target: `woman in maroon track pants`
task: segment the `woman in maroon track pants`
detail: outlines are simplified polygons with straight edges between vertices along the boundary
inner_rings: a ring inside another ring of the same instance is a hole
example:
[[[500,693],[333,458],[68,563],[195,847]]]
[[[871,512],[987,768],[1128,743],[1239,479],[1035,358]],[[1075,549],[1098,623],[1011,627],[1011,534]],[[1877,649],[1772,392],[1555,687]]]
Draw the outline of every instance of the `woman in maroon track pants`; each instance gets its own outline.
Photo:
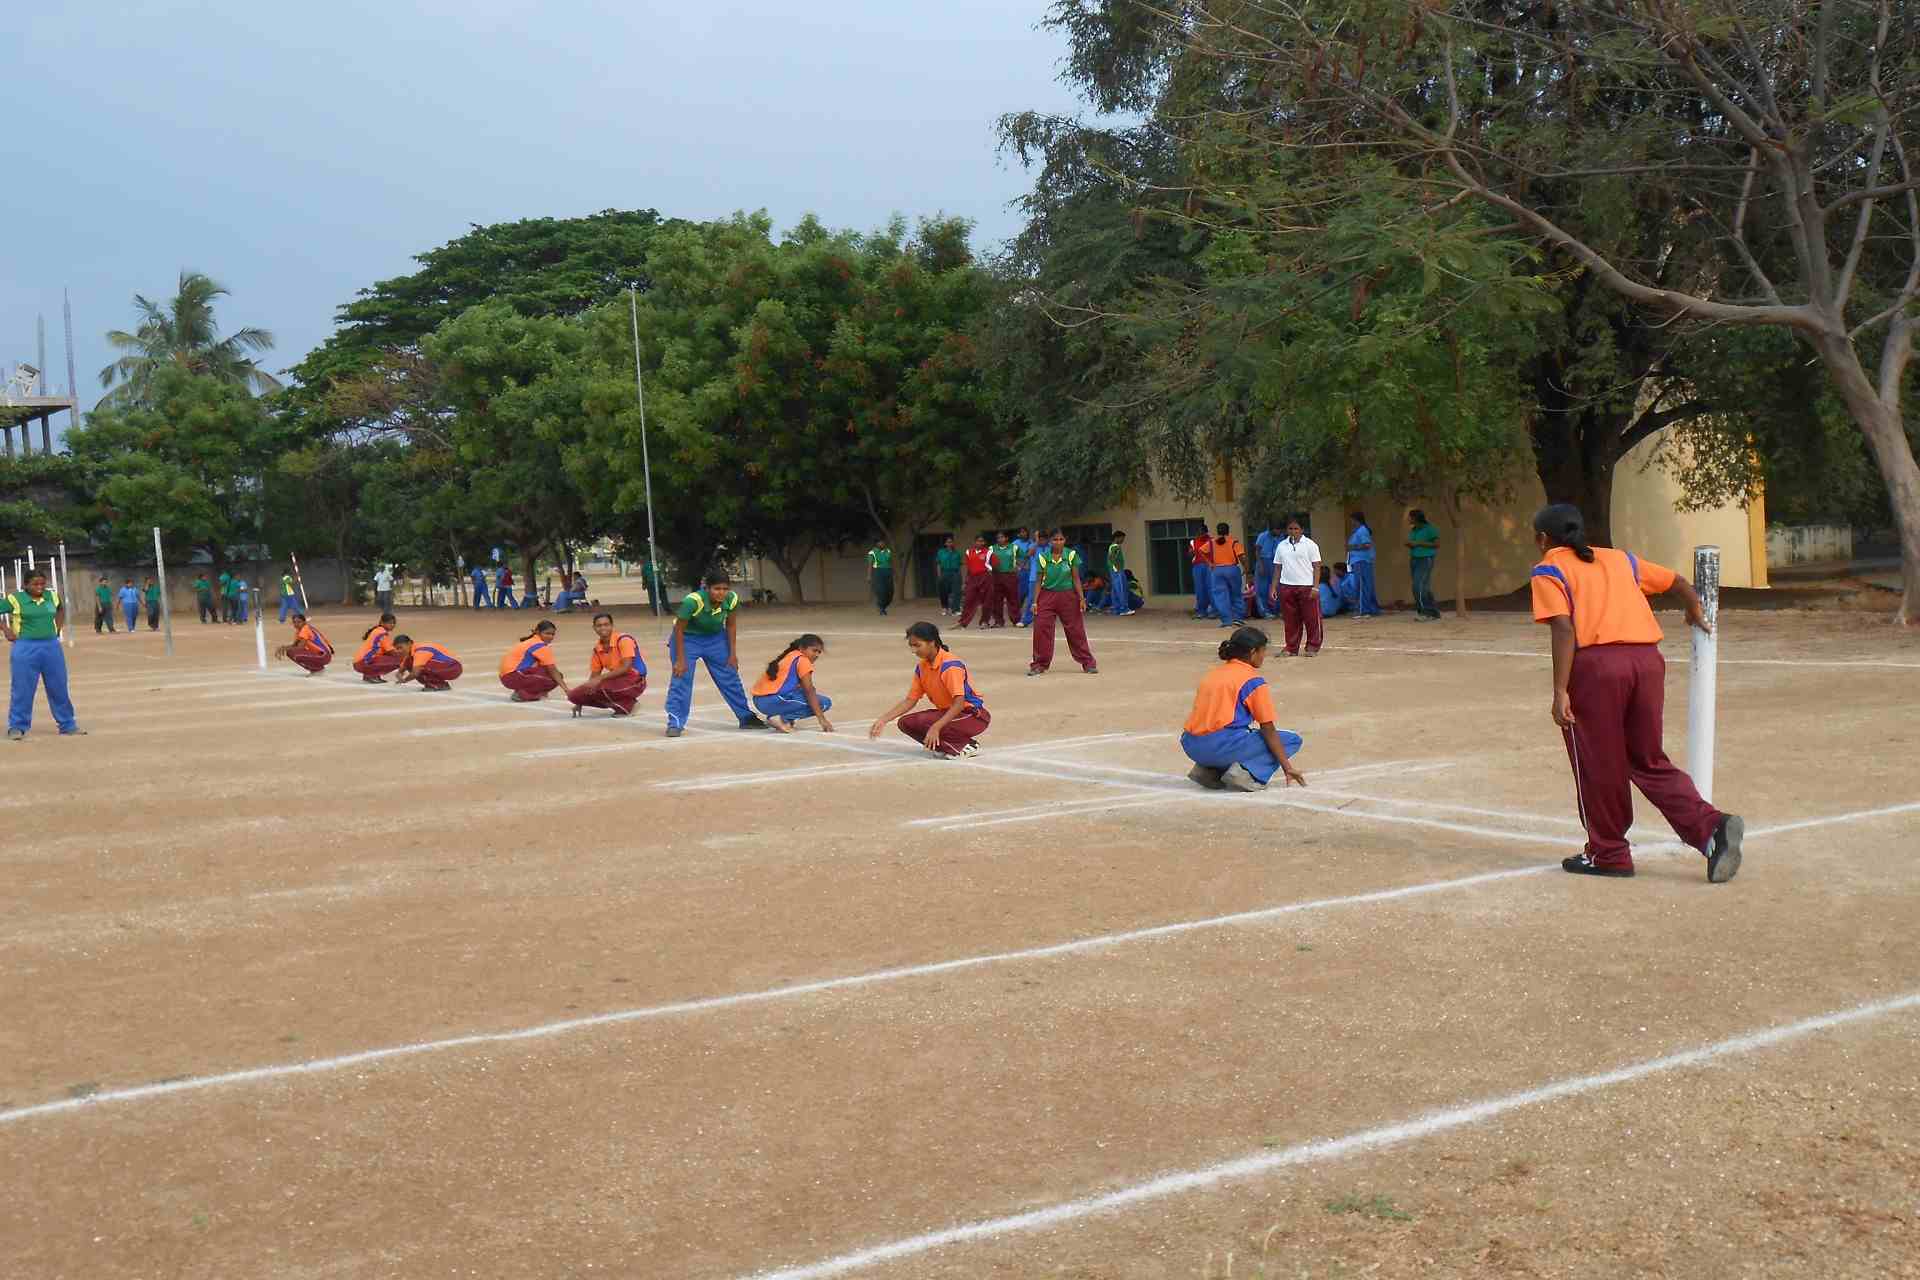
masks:
[[[919,621],[907,629],[906,642],[918,661],[906,696],[873,723],[868,736],[878,738],[888,722],[898,719],[900,730],[933,753],[949,758],[978,754],[977,738],[988,728],[991,718],[978,691],[972,686],[966,664],[944,646],[937,626]],[[911,711],[923,697],[932,703],[934,710],[915,712]]]
[[[1580,815],[1589,839],[1582,854],[1562,860],[1563,869],[1574,874],[1626,877],[1635,873],[1626,833],[1632,821],[1631,783],[1656,805],[1683,842],[1705,854],[1710,883],[1732,880],[1742,861],[1743,819],[1714,809],[1699,794],[1691,778],[1671,763],[1663,748],[1664,662],[1658,647],[1664,635],[1646,597],[1672,591],[1685,601],[1687,621],[1707,632],[1711,629],[1693,585],[1670,570],[1617,549],[1593,547],[1587,542],[1582,514],[1568,503],[1544,507],[1535,517],[1536,542],[1543,556],[1531,579],[1535,620],[1552,628],[1554,693],[1551,717],[1563,730],[1576,781]]]

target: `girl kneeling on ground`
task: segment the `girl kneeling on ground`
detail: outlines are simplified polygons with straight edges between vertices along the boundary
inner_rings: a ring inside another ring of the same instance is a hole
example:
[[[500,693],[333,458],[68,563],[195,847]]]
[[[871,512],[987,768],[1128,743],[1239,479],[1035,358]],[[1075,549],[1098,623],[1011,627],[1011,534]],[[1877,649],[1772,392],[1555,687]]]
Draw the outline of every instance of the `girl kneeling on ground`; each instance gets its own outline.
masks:
[[[304,613],[296,611],[290,617],[296,631],[292,643],[275,649],[275,657],[289,659],[304,669],[310,677],[320,674],[334,657],[334,649],[321,633],[311,625]]]
[[[1268,636],[1257,628],[1241,627],[1219,646],[1220,665],[1210,671],[1200,683],[1180,740],[1183,750],[1196,764],[1187,777],[1207,789],[1249,792],[1264,788],[1276,772],[1283,773],[1286,786],[1307,781],[1292,765],[1290,757],[1298,753],[1304,742],[1299,734],[1274,728],[1275,711],[1270,686],[1258,672],[1268,654]]]
[[[646,687],[647,669],[634,636],[616,632],[612,615],[602,612],[593,616],[592,624],[598,640],[590,656],[590,675],[588,681],[569,690],[568,696],[577,718],[587,706],[609,708],[615,716],[630,716]]]
[[[835,729],[825,715],[832,705],[831,699],[814,688],[812,673],[826,647],[820,636],[809,633],[795,638],[779,656],[767,664],[765,676],[756,682],[751,691],[753,705],[774,729],[783,733],[793,733],[796,723],[817,715],[822,732],[832,733]]]
[[[502,658],[499,672],[501,684],[512,692],[512,702],[528,702],[544,699],[555,687],[570,694],[569,687],[558,667],[552,644],[557,629],[550,620],[542,620]]]
[[[887,723],[898,718],[900,731],[943,757],[971,756],[978,753],[977,737],[988,729],[991,718],[978,691],[970,683],[966,665],[944,646],[937,626],[919,621],[906,630],[906,643],[918,661],[906,697],[873,723],[869,737],[877,739]],[[935,709],[908,714],[923,696]]]
[[[366,683],[385,683],[385,675],[398,670],[401,664],[398,656],[395,652],[392,637],[398,621],[392,612],[381,613],[379,620],[364,632],[361,645],[352,663],[352,668]]]
[[[447,691],[451,683],[463,673],[463,666],[457,656],[443,646],[427,642],[416,642],[408,635],[400,634],[393,637],[394,651],[400,661],[396,683],[416,681],[422,686],[422,691],[435,692]]]

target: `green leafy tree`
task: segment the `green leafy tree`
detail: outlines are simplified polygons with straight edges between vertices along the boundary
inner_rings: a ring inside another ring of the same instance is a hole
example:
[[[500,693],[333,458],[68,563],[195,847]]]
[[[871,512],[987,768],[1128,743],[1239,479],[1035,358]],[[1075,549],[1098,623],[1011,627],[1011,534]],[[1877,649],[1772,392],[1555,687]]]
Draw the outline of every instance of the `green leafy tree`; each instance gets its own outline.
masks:
[[[280,382],[257,365],[250,353],[264,353],[275,345],[270,331],[247,326],[222,339],[214,313],[214,301],[230,292],[204,274],[182,270],[175,295],[163,305],[138,294],[133,297],[140,322],[134,331],[111,330],[105,335],[110,345],[124,354],[99,372],[101,386],[111,389],[101,403],[116,406],[147,403],[154,397],[156,376],[163,370],[171,369],[258,391],[278,390]]]
[[[41,455],[0,459],[0,543],[14,547],[29,546],[50,547],[65,541],[76,541],[83,533],[83,509],[93,484],[88,469],[70,455]]]

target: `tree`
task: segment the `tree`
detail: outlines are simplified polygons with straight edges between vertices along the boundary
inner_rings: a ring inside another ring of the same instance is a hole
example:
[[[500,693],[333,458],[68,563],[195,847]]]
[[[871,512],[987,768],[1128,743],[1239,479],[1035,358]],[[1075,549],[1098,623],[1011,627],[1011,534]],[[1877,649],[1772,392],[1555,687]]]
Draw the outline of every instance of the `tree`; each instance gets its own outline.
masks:
[[[1428,208],[1471,199],[1510,219],[1514,230],[1564,253],[1627,303],[1684,325],[1742,325],[1790,332],[1818,363],[1879,466],[1902,543],[1905,589],[1900,621],[1920,624],[1920,470],[1907,434],[1903,398],[1920,290],[1920,194],[1912,104],[1920,90],[1920,27],[1890,0],[1691,0],[1559,4],[1548,9],[1439,0],[1413,9],[1376,3],[1325,14],[1261,0],[1195,0],[1184,12],[1178,47],[1250,85],[1263,109],[1230,125],[1254,133],[1273,153],[1359,147],[1394,156]],[[1650,256],[1628,257],[1589,232],[1587,211],[1649,197],[1673,201],[1675,228]],[[1710,229],[1706,254],[1670,254],[1689,244],[1685,227]],[[1533,185],[1546,176],[1577,197],[1549,205]],[[1192,122],[1197,133],[1230,124],[1218,115]]]
[[[80,537],[83,528],[80,516],[91,483],[87,469],[70,455],[40,455],[0,458],[0,543],[17,548],[30,545],[48,547]]]
[[[222,339],[214,315],[214,301],[230,292],[204,274],[181,270],[176,295],[163,306],[136,293],[133,300],[141,321],[133,333],[114,329],[105,334],[110,345],[126,354],[100,371],[100,384],[111,389],[101,403],[115,405],[147,403],[153,395],[155,378],[166,367],[259,391],[278,390],[280,382],[258,366],[249,354],[272,350],[274,337],[268,330],[247,326]]]

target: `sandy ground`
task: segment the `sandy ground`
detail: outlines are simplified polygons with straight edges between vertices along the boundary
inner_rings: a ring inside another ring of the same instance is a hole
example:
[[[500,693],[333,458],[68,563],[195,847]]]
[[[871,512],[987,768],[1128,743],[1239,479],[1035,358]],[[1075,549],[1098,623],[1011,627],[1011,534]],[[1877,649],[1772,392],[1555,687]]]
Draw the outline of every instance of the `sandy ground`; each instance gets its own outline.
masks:
[[[450,697],[253,667],[252,631],[186,624],[170,660],[156,636],[80,637],[71,662],[86,738],[55,738],[42,706],[28,742],[8,746],[0,921],[8,1016],[0,1024],[0,1271],[11,1277],[418,1276],[979,1277],[1920,1275],[1920,1197],[1920,773],[1920,642],[1863,613],[1729,613],[1722,648],[1717,799],[1749,819],[1747,867],[1724,888],[1648,814],[1637,880],[1590,882],[1556,868],[1581,843],[1563,751],[1548,720],[1544,636],[1517,616],[1332,623],[1324,655],[1269,665],[1311,787],[1249,798],[1198,792],[1174,738],[1218,632],[1166,615],[1093,622],[1102,674],[1024,679],[1026,632],[951,636],[995,714],[979,759],[940,763],[864,728],[905,686],[904,609],[749,611],[742,665],[767,661],[799,630],[822,632],[838,734],[741,734],[702,674],[688,737],[661,737],[666,651],[652,618],[623,609],[654,671],[639,718],[617,722],[510,704],[490,672],[529,614],[403,613],[402,627],[461,652],[469,673]],[[1670,748],[1685,758],[1686,642],[1670,613]],[[587,621],[566,619],[559,648],[584,674]],[[368,618],[332,610],[318,620],[346,648]]]

